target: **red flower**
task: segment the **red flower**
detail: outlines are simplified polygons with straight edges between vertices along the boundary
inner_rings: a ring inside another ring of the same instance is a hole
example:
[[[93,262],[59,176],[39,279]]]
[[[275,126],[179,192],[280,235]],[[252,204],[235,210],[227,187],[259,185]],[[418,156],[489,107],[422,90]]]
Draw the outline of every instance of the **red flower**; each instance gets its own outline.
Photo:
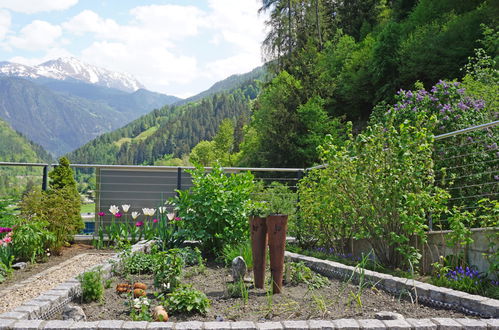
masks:
[[[105,213],[104,212],[100,212],[99,211],[98,216],[102,216],[100,217],[105,216]]]
[[[153,219],[153,223],[158,223],[159,220],[157,219]]]
[[[142,225],[145,224],[141,221],[137,221],[139,222],[136,222],[135,226],[138,227],[144,226]]]
[[[123,215],[122,214],[118,212],[113,215],[117,218],[119,218]]]

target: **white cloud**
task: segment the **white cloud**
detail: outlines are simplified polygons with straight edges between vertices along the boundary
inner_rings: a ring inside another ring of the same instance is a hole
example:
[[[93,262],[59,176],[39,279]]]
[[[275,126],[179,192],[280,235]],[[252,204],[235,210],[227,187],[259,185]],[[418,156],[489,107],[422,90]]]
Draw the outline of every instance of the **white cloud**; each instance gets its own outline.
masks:
[[[7,38],[7,41],[10,46],[21,49],[30,50],[43,50],[54,45],[56,41],[62,34],[62,30],[59,26],[51,24],[47,22],[38,20],[34,20],[34,21],[22,28],[20,32],[17,36],[11,36]]]
[[[27,14],[31,14],[39,12],[43,12],[59,10],[64,10],[69,8],[77,4],[79,0],[2,0],[0,3],[0,8],[6,9]]]
[[[180,40],[186,37],[198,35],[200,27],[204,27],[207,23],[206,18],[206,14],[198,8],[193,6],[163,5],[151,5],[133,8],[130,12],[134,19],[133,25],[141,26],[144,29],[161,35],[170,40]]]
[[[36,20],[14,35],[10,31],[4,42],[0,44],[5,49],[47,50],[43,60],[49,59],[51,55],[63,55],[60,47],[67,47],[85,62],[120,72],[128,72],[136,76],[147,88],[157,91],[184,96],[188,95],[188,91],[201,90],[208,87],[217,81],[233,74],[246,72],[261,64],[260,44],[264,37],[263,29],[265,17],[258,17],[259,0],[208,0],[208,8],[203,11],[200,7],[184,5],[143,5],[130,9],[128,13],[131,17],[128,22],[119,21],[111,16],[101,16],[95,7],[89,7],[58,26]],[[24,56],[18,60],[28,64],[29,58]],[[11,5],[22,0],[8,0]],[[53,3],[63,4],[63,0],[58,0]],[[2,24],[0,15],[0,34]],[[38,58],[36,63],[32,64],[43,62]],[[43,0],[43,4],[50,0]]]
[[[11,23],[11,17],[8,11],[4,10],[0,10],[0,41],[4,38],[9,30]]]
[[[182,56],[175,55],[161,45],[144,47],[138,43],[134,45],[118,42],[96,42],[82,52],[82,60],[86,62],[120,72],[126,72],[130,73],[139,79],[147,88],[158,91],[166,92],[171,91],[172,84],[186,84],[190,82],[198,76],[198,68],[196,58],[191,56]]]

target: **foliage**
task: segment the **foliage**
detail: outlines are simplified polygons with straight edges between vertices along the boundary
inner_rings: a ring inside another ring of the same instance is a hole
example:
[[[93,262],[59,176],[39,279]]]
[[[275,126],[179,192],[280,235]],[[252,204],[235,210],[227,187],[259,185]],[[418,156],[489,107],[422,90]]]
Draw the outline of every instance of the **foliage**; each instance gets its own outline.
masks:
[[[182,285],[177,288],[176,290],[171,293],[169,293],[166,302],[169,310],[173,313],[195,313],[206,314],[210,306],[210,302],[206,295],[200,291],[193,289],[192,286]]]
[[[34,262],[40,258],[42,259],[46,257],[47,250],[55,241],[56,237],[52,232],[48,230],[49,226],[49,223],[45,221],[21,220],[18,225],[14,228],[12,236],[12,242],[15,256],[17,260]]]
[[[81,295],[83,302],[90,302],[95,301],[102,302],[104,295],[104,289],[102,276],[100,268],[99,270],[85,272],[78,277],[81,285],[82,294]]]
[[[65,187],[59,189],[43,192],[39,190],[33,190],[26,194],[20,204],[21,212],[21,216],[31,221],[40,221],[48,223],[47,228],[53,234],[55,238],[48,247],[55,253],[59,253],[62,246],[73,240],[73,235],[79,232],[84,227],[80,214],[79,197],[74,194],[73,188],[69,187]]]
[[[416,264],[421,255],[410,243],[411,237],[417,237],[424,242],[426,226],[426,215],[431,213],[436,216],[442,212],[447,193],[433,185],[433,165],[432,160],[433,142],[431,132],[419,123],[434,119],[421,116],[416,118],[413,122],[406,121],[398,126],[389,121],[384,125],[372,125],[354,139],[348,141],[347,146],[339,148],[332,144],[322,146],[324,161],[328,167],[311,171],[300,184],[300,201],[302,238],[314,234],[325,247],[338,247],[337,242],[351,237],[368,239],[381,263],[386,266],[397,267],[407,263]]]
[[[499,201],[495,200],[483,199],[479,201],[479,208],[477,211],[477,215],[481,228],[495,228],[499,227]],[[487,272],[490,278],[492,279],[499,274],[499,249],[497,248],[499,240],[499,231],[491,231],[486,234],[486,237],[488,242],[487,247],[487,251],[482,254],[489,263],[489,268]]]
[[[180,218],[174,216],[171,220],[164,212],[160,213],[156,229],[155,227],[156,242],[160,250],[165,251],[175,248],[179,248],[186,240],[188,235],[186,230],[182,227]]]
[[[190,236],[201,241],[204,251],[215,254],[220,253],[224,245],[239,242],[246,237],[248,232],[247,219],[247,213],[248,203],[253,184],[253,176],[249,173],[232,174],[226,175],[220,166],[216,164],[211,171],[206,173],[204,168],[199,166],[194,170],[190,171],[193,185],[189,190],[180,190],[174,202],[178,216],[182,218],[183,225],[189,232]]]
[[[249,295],[247,286],[243,279],[241,279],[237,282],[233,283],[227,283],[227,293],[229,297],[234,298],[242,298],[245,305],[248,301],[248,295]]]
[[[230,266],[235,258],[239,256],[243,257],[249,270],[253,268],[252,249],[250,241],[244,241],[239,243],[231,245],[225,245],[222,252],[223,260],[226,266]]]
[[[154,286],[163,292],[171,292],[180,286],[183,268],[184,266],[184,261],[182,257],[182,253],[180,249],[172,249],[166,252],[158,252],[156,260],[156,264],[154,268]]]
[[[150,300],[146,297],[140,297],[133,299],[130,303],[130,315],[133,321],[152,321],[153,319],[150,312]]]
[[[157,266],[157,260],[156,255],[152,254],[145,253],[140,251],[136,252],[124,251],[121,257],[121,264],[122,270],[124,274],[152,274]]]
[[[302,262],[294,263],[296,262],[290,262],[286,264],[286,268],[285,272],[286,276],[286,280],[292,285],[298,285],[302,283],[306,284],[310,290],[314,290],[319,289],[325,286],[329,285],[329,280],[325,277],[318,274],[313,271]]]
[[[199,265],[203,263],[203,260],[201,252],[196,246],[195,248],[189,247],[185,247],[181,249],[180,248],[180,252],[185,265],[190,266]]]

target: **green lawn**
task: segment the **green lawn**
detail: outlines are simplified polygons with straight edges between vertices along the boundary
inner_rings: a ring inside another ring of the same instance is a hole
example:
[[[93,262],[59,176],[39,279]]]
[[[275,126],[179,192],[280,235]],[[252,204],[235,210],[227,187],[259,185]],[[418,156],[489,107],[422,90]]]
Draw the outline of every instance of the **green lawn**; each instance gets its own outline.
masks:
[[[93,213],[95,210],[95,203],[90,203],[92,204],[82,204],[81,207],[81,213]]]

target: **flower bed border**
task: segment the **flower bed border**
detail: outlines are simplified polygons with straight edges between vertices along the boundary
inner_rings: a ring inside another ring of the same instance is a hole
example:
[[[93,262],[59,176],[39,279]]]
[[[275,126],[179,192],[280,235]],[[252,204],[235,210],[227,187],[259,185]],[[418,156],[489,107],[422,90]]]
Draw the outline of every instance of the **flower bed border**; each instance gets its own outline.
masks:
[[[0,329],[44,329],[48,330],[61,329],[104,329],[109,330],[126,329],[224,329],[255,330],[262,329],[273,330],[281,329],[285,330],[304,329],[469,329],[499,329],[499,300],[469,294],[454,290],[438,287],[413,280],[399,278],[365,269],[364,276],[368,281],[393,294],[408,292],[421,302],[435,306],[455,309],[484,317],[495,317],[491,319],[443,318],[384,320],[367,319],[361,320],[349,319],[267,322],[262,323],[245,321],[233,322],[202,322],[196,321],[171,323],[159,322],[108,320],[89,322],[81,322],[54,320],[50,321],[44,320],[60,310],[81,292],[79,281],[75,278],[69,280],[31,300],[9,312],[0,314]],[[314,270],[326,276],[343,279],[351,277],[354,272],[353,279],[357,279],[360,271],[355,272],[355,268],[338,263],[286,252],[286,258],[296,261],[302,261]],[[113,264],[119,261],[120,254],[116,254],[105,263],[91,268],[101,267],[104,278],[110,278]],[[148,251],[153,242],[142,241],[132,247],[132,251]]]

